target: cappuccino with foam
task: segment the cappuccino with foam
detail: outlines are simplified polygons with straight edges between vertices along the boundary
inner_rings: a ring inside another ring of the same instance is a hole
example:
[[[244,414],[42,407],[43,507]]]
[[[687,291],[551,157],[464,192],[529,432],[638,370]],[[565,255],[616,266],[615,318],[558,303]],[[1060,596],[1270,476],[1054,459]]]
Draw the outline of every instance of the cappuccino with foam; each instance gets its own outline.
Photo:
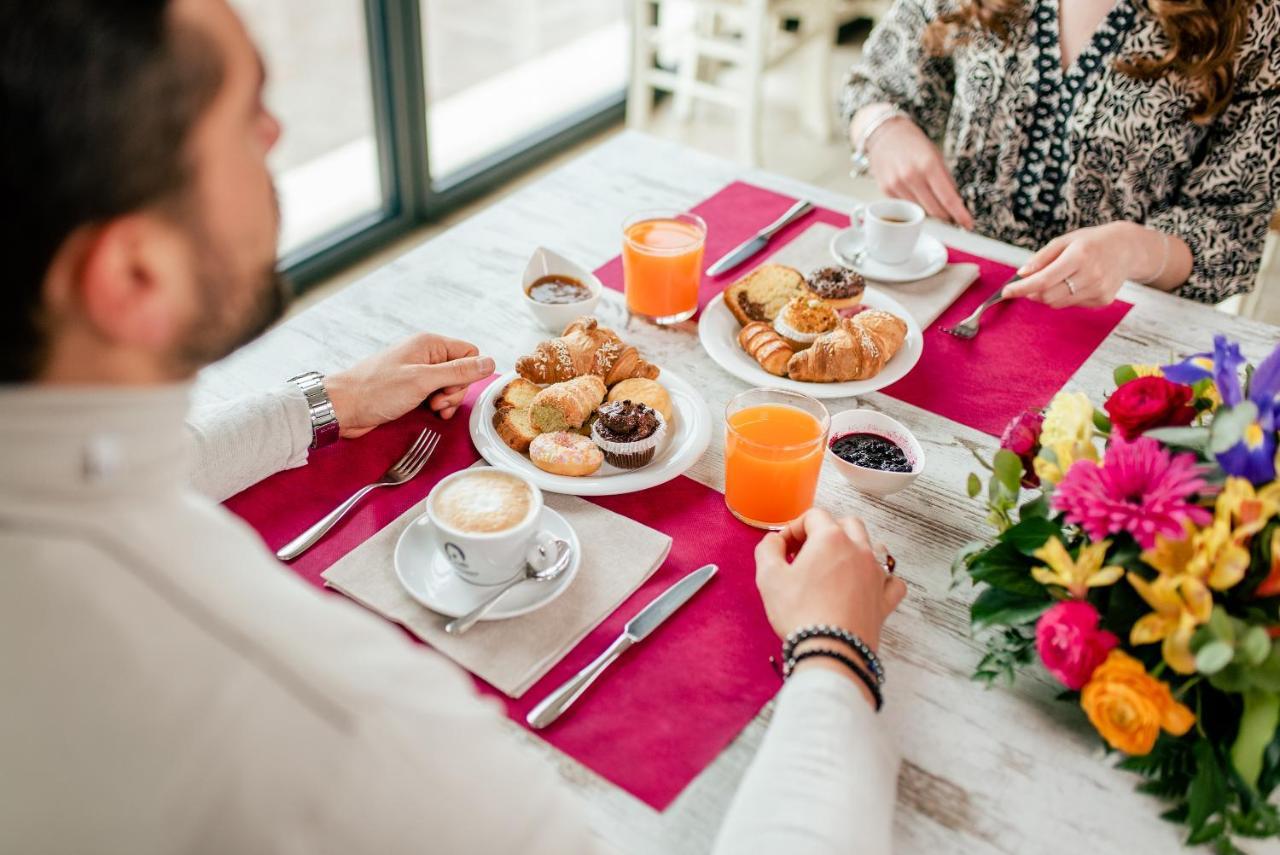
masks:
[[[532,491],[526,482],[505,472],[489,470],[468,473],[445,484],[434,498],[433,509],[435,518],[448,527],[467,534],[488,534],[506,531],[520,525],[529,515],[534,503]]]

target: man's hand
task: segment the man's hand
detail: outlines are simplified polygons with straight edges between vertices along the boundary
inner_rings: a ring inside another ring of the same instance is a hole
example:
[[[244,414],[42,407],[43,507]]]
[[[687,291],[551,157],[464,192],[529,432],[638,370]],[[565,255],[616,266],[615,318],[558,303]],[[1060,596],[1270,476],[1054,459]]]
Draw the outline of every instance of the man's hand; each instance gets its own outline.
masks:
[[[325,384],[338,420],[342,438],[360,437],[379,425],[396,419],[425,402],[440,418],[451,418],[463,400],[469,385],[490,376],[494,371],[493,359],[479,356],[478,350],[473,344],[432,334],[419,333],[343,371],[328,375]]]

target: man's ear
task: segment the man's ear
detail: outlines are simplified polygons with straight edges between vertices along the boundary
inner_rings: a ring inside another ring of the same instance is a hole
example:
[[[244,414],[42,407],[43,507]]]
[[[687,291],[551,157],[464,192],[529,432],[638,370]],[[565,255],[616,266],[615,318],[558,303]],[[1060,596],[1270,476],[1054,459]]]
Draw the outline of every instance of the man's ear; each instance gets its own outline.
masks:
[[[189,246],[179,231],[170,223],[154,215],[139,214],[118,218],[78,236],[65,249],[74,252],[73,245],[78,243],[78,258],[73,260],[74,271],[66,289],[67,311],[81,316],[81,320],[99,337],[113,345],[155,353],[170,352],[194,312],[195,293]]]

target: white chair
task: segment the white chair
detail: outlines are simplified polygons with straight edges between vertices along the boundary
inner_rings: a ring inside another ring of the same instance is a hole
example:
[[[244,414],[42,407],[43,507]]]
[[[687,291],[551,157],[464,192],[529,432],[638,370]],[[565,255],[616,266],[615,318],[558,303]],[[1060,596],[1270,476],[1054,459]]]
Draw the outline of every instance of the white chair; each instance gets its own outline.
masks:
[[[632,127],[645,127],[650,120],[654,90],[675,93],[674,112],[679,119],[687,118],[695,98],[725,105],[737,111],[740,159],[751,165],[759,164],[760,132],[764,75],[767,69],[800,51],[808,51],[801,92],[797,92],[803,124],[822,141],[832,138],[834,98],[829,88],[830,63],[837,30],[837,0],[632,0],[632,70],[626,122]],[[676,72],[656,67],[658,51],[673,53],[679,59]],[[725,66],[738,70],[737,83],[720,83]],[[688,25],[674,29],[662,26],[665,17],[682,18]],[[787,19],[799,20],[798,32],[785,32],[782,22]],[[705,66],[720,65],[704,75]]]

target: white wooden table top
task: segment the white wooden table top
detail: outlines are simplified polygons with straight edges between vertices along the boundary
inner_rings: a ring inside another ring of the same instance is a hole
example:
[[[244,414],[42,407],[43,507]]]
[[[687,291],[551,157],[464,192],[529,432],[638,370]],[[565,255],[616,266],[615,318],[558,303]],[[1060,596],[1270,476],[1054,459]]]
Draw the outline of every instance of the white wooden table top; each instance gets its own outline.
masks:
[[[967,610],[974,593],[967,584],[952,591],[949,564],[958,546],[988,534],[981,507],[964,495],[965,476],[973,467],[970,449],[992,452],[996,439],[883,395],[870,395],[860,405],[884,411],[906,424],[925,446],[930,467],[908,490],[882,500],[858,495],[829,467],[821,481],[818,504],[836,513],[858,513],[896,557],[911,594],[886,628],[883,654],[889,674],[885,716],[903,754],[895,825],[898,850],[905,853],[1141,853],[1177,851],[1177,827],[1157,819],[1161,804],[1134,792],[1135,777],[1111,768],[1079,709],[1053,700],[1059,688],[1036,668],[1025,669],[1015,689],[986,691],[968,678],[981,652],[969,633]],[[737,178],[842,210],[854,204],[850,198],[707,156],[669,142],[628,131],[293,318],[261,340],[203,373],[196,392],[199,400],[232,398],[309,369],[333,371],[422,328],[474,341],[505,370],[544,336],[515,297],[525,263],[535,247],[546,244],[592,269],[619,253],[621,221],[636,209],[689,208]],[[708,851],[728,801],[763,735],[769,708],[661,815],[540,741],[511,725],[551,761],[583,798],[594,828],[621,851],[631,853],[698,853]],[[1112,368],[1124,362],[1162,362],[1178,353],[1210,349],[1213,333],[1225,332],[1241,340],[1247,355],[1257,360],[1280,338],[1280,330],[1129,284],[1121,296],[1136,306],[1068,385],[1099,400],[1110,389]],[[692,323],[665,330],[639,324],[625,336],[651,360],[674,369],[704,392],[719,427],[726,401],[747,386],[720,370],[701,350]],[[1027,252],[938,225],[932,231],[953,246],[1016,265]],[[723,441],[717,438],[689,476],[723,490]],[[626,316],[620,295],[607,291],[597,315],[620,329]],[[851,401],[830,401],[833,413],[853,405]]]

